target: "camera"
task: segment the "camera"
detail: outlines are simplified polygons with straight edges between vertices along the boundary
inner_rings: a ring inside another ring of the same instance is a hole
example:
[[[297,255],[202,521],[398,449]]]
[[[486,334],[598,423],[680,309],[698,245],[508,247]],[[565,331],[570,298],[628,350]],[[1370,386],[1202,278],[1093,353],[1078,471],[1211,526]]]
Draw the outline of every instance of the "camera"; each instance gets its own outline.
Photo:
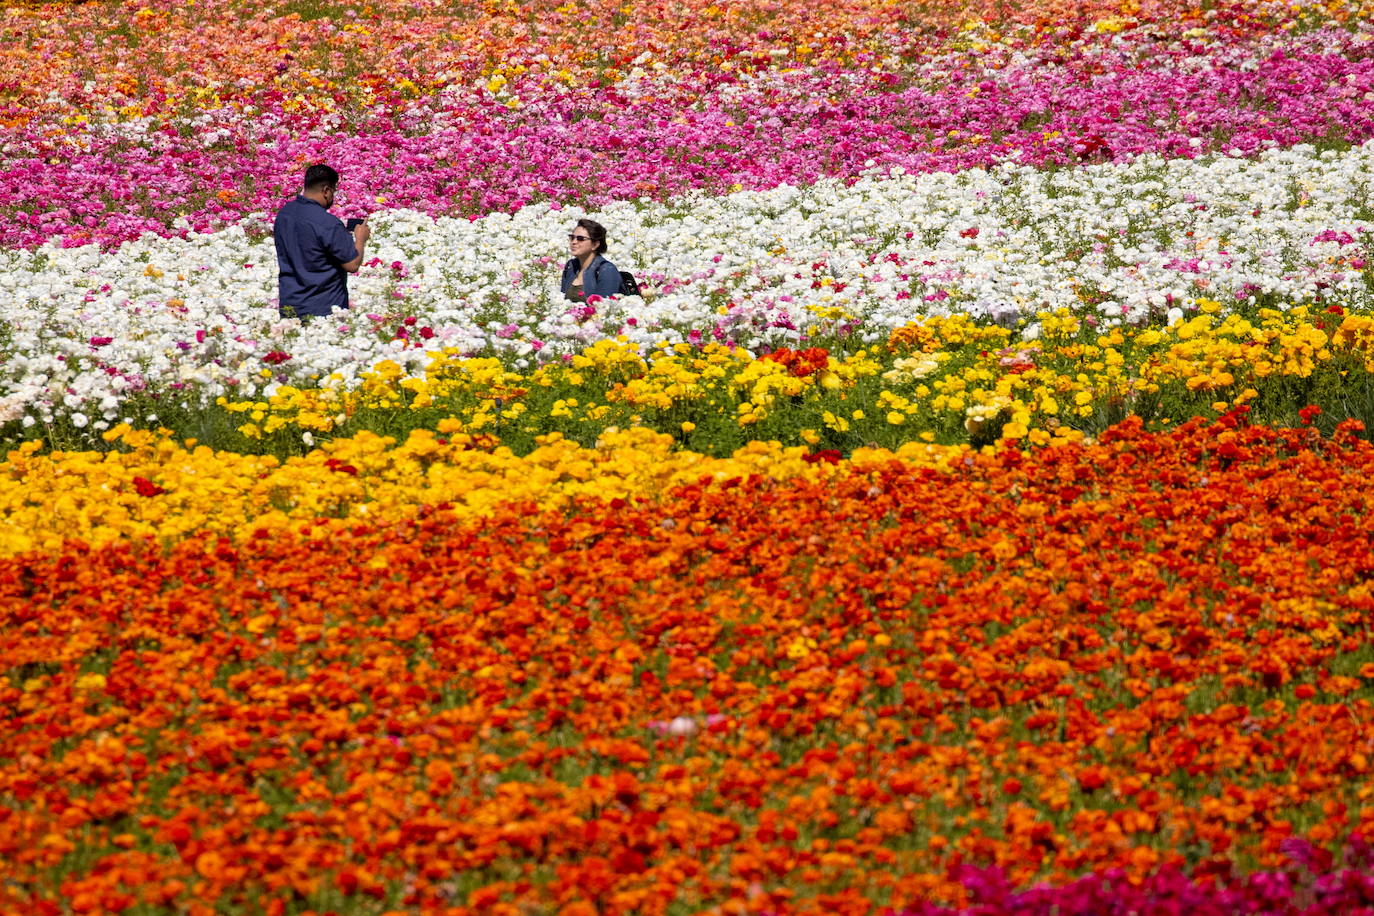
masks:
[[[365,222],[366,217],[353,217],[346,220],[345,227],[347,231],[351,232]]]

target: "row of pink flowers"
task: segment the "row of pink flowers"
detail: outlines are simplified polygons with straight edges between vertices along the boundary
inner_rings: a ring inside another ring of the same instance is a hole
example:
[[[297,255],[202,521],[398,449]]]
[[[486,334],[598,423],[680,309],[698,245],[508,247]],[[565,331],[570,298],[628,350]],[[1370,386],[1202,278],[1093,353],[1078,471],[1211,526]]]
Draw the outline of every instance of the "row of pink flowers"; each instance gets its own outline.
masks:
[[[1070,43],[999,39],[970,50],[958,34],[931,37],[910,68],[877,66],[867,55],[792,71],[690,70],[572,86],[545,71],[513,72],[496,87],[466,85],[407,99],[395,87],[379,96],[383,102],[345,116],[342,96],[321,92],[318,106],[267,81],[244,90],[244,99],[194,111],[194,130],[152,103],[142,124],[63,123],[43,116],[7,129],[0,197],[0,244],[31,246],[51,239],[112,244],[147,233],[206,231],[272,212],[297,183],[303,163],[328,159],[344,171],[351,209],[408,207],[434,214],[481,214],[546,200],[595,206],[611,200],[667,196],[695,189],[763,188],[895,167],[917,172],[985,166],[1012,157],[1031,165],[1084,163],[1140,155],[1193,156],[1215,151],[1250,154],[1266,148],[1315,141],[1361,142],[1374,134],[1367,96],[1374,97],[1374,56],[1364,34],[1331,27],[1293,36],[1237,37],[1218,27],[1198,32],[1082,32]]]

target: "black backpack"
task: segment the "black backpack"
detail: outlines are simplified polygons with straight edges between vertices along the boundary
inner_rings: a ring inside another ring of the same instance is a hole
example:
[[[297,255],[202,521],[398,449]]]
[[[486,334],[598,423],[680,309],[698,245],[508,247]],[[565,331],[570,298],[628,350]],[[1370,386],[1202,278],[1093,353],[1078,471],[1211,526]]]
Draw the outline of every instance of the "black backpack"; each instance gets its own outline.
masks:
[[[620,270],[620,285],[616,295],[625,296],[642,296],[640,288],[634,275],[628,271]],[[602,264],[597,264],[596,276],[599,281],[599,271]]]

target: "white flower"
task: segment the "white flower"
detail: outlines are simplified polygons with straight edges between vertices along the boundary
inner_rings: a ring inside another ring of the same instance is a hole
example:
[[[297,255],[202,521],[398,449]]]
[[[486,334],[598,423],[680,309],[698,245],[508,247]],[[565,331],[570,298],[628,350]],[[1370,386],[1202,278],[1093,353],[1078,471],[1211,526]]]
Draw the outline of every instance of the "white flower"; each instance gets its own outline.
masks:
[[[692,717],[678,716],[668,722],[666,730],[667,734],[679,737],[695,735],[699,729],[697,722]]]
[[[372,250],[385,266],[365,269],[349,280],[355,308],[345,325],[316,322],[307,328],[277,316],[275,262],[270,241],[252,243],[240,227],[182,239],[141,238],[106,254],[90,248],[0,251],[0,302],[13,333],[0,387],[7,414],[53,414],[40,403],[59,398],[58,417],[124,411],[131,392],[147,386],[173,409],[201,410],[221,394],[237,400],[255,393],[264,354],[281,349],[292,357],[272,371],[287,384],[353,386],[382,358],[393,358],[412,374],[424,371],[426,352],[393,337],[403,314],[434,332],[430,346],[494,352],[525,366],[560,357],[619,330],[641,349],[715,330],[744,348],[799,343],[803,334],[850,328],[855,349],[926,315],[965,312],[1010,323],[1058,307],[1096,314],[1106,322],[1175,320],[1198,294],[1229,302],[1246,282],[1291,303],[1323,296],[1334,304],[1357,302],[1362,285],[1342,279],[1334,243],[1311,244],[1319,233],[1368,231],[1361,190],[1374,167],[1374,143],[1323,155],[1308,146],[1269,150],[1254,158],[1138,159],[1046,173],[1013,163],[956,173],[882,175],[710,197],[698,192],[670,202],[623,201],[590,212],[611,231],[611,259],[657,292],[649,298],[603,299],[590,319],[573,319],[557,286],[567,228],[582,213],[538,205],[473,221],[396,210],[374,213]],[[842,308],[844,318],[819,318],[807,308]],[[958,233],[974,225],[980,229],[975,246]],[[1307,203],[1296,207],[1289,189],[1301,187]],[[391,262],[403,262],[408,275],[398,282]],[[1040,329],[1032,320],[1021,337],[1032,341]],[[1082,290],[1093,290],[1095,306],[1083,305]],[[507,339],[498,334],[508,324],[521,329]],[[91,338],[114,338],[92,350]]]

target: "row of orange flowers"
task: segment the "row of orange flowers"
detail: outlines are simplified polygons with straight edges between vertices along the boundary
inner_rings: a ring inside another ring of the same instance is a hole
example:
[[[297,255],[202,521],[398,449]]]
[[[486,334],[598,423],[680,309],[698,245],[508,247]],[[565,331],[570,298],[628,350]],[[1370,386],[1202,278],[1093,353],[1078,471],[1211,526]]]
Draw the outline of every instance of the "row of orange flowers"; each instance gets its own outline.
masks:
[[[323,540],[309,522],[244,537],[67,545],[0,560],[0,705],[0,910],[41,913],[120,911],[139,905],[191,913],[412,911],[470,913],[854,912],[966,898],[956,865],[1001,866],[1016,886],[1118,866],[1139,877],[1167,865],[1214,871],[1280,865],[1286,839],[1327,848],[1374,825],[1367,775],[1374,755],[1371,515],[1374,451],[1349,423],[1333,437],[1245,425],[1243,413],[1159,435],[1128,421],[1094,443],[967,456],[943,471],[896,460],[857,469],[841,461],[825,479],[703,478],[655,498],[582,499],[557,511],[516,501],[478,522],[429,508],[390,524],[337,523]]]
[[[1010,31],[1052,34],[1069,23],[1080,31],[1102,21],[1114,33],[1126,25],[1205,24],[1215,3],[1168,0],[1051,0],[1014,4],[998,0],[932,5],[898,5],[870,0],[846,0],[821,7],[794,2],[734,6],[710,0],[683,0],[673,5],[629,0],[617,4],[576,6],[557,0],[518,3],[496,0],[454,8],[425,0],[253,4],[224,0],[188,4],[143,0],[124,5],[48,2],[8,3],[8,25],[28,41],[14,41],[0,52],[0,72],[13,86],[15,105],[4,113],[10,127],[51,116],[53,87],[87,114],[101,106],[136,103],[126,115],[255,100],[272,89],[304,107],[335,109],[341,95],[363,97],[367,106],[428,95],[445,86],[543,70],[582,82],[593,76],[611,82],[659,62],[683,68],[714,64],[728,70],[872,60],[882,53],[909,51],[933,30],[970,30],[973,23],[998,23]],[[1299,17],[1343,23],[1359,15],[1341,0],[1319,0],[1299,8],[1224,8],[1228,31],[1265,31]],[[240,24],[231,34],[218,27],[228,19]],[[320,32],[337,34],[336,42],[318,42]]]

